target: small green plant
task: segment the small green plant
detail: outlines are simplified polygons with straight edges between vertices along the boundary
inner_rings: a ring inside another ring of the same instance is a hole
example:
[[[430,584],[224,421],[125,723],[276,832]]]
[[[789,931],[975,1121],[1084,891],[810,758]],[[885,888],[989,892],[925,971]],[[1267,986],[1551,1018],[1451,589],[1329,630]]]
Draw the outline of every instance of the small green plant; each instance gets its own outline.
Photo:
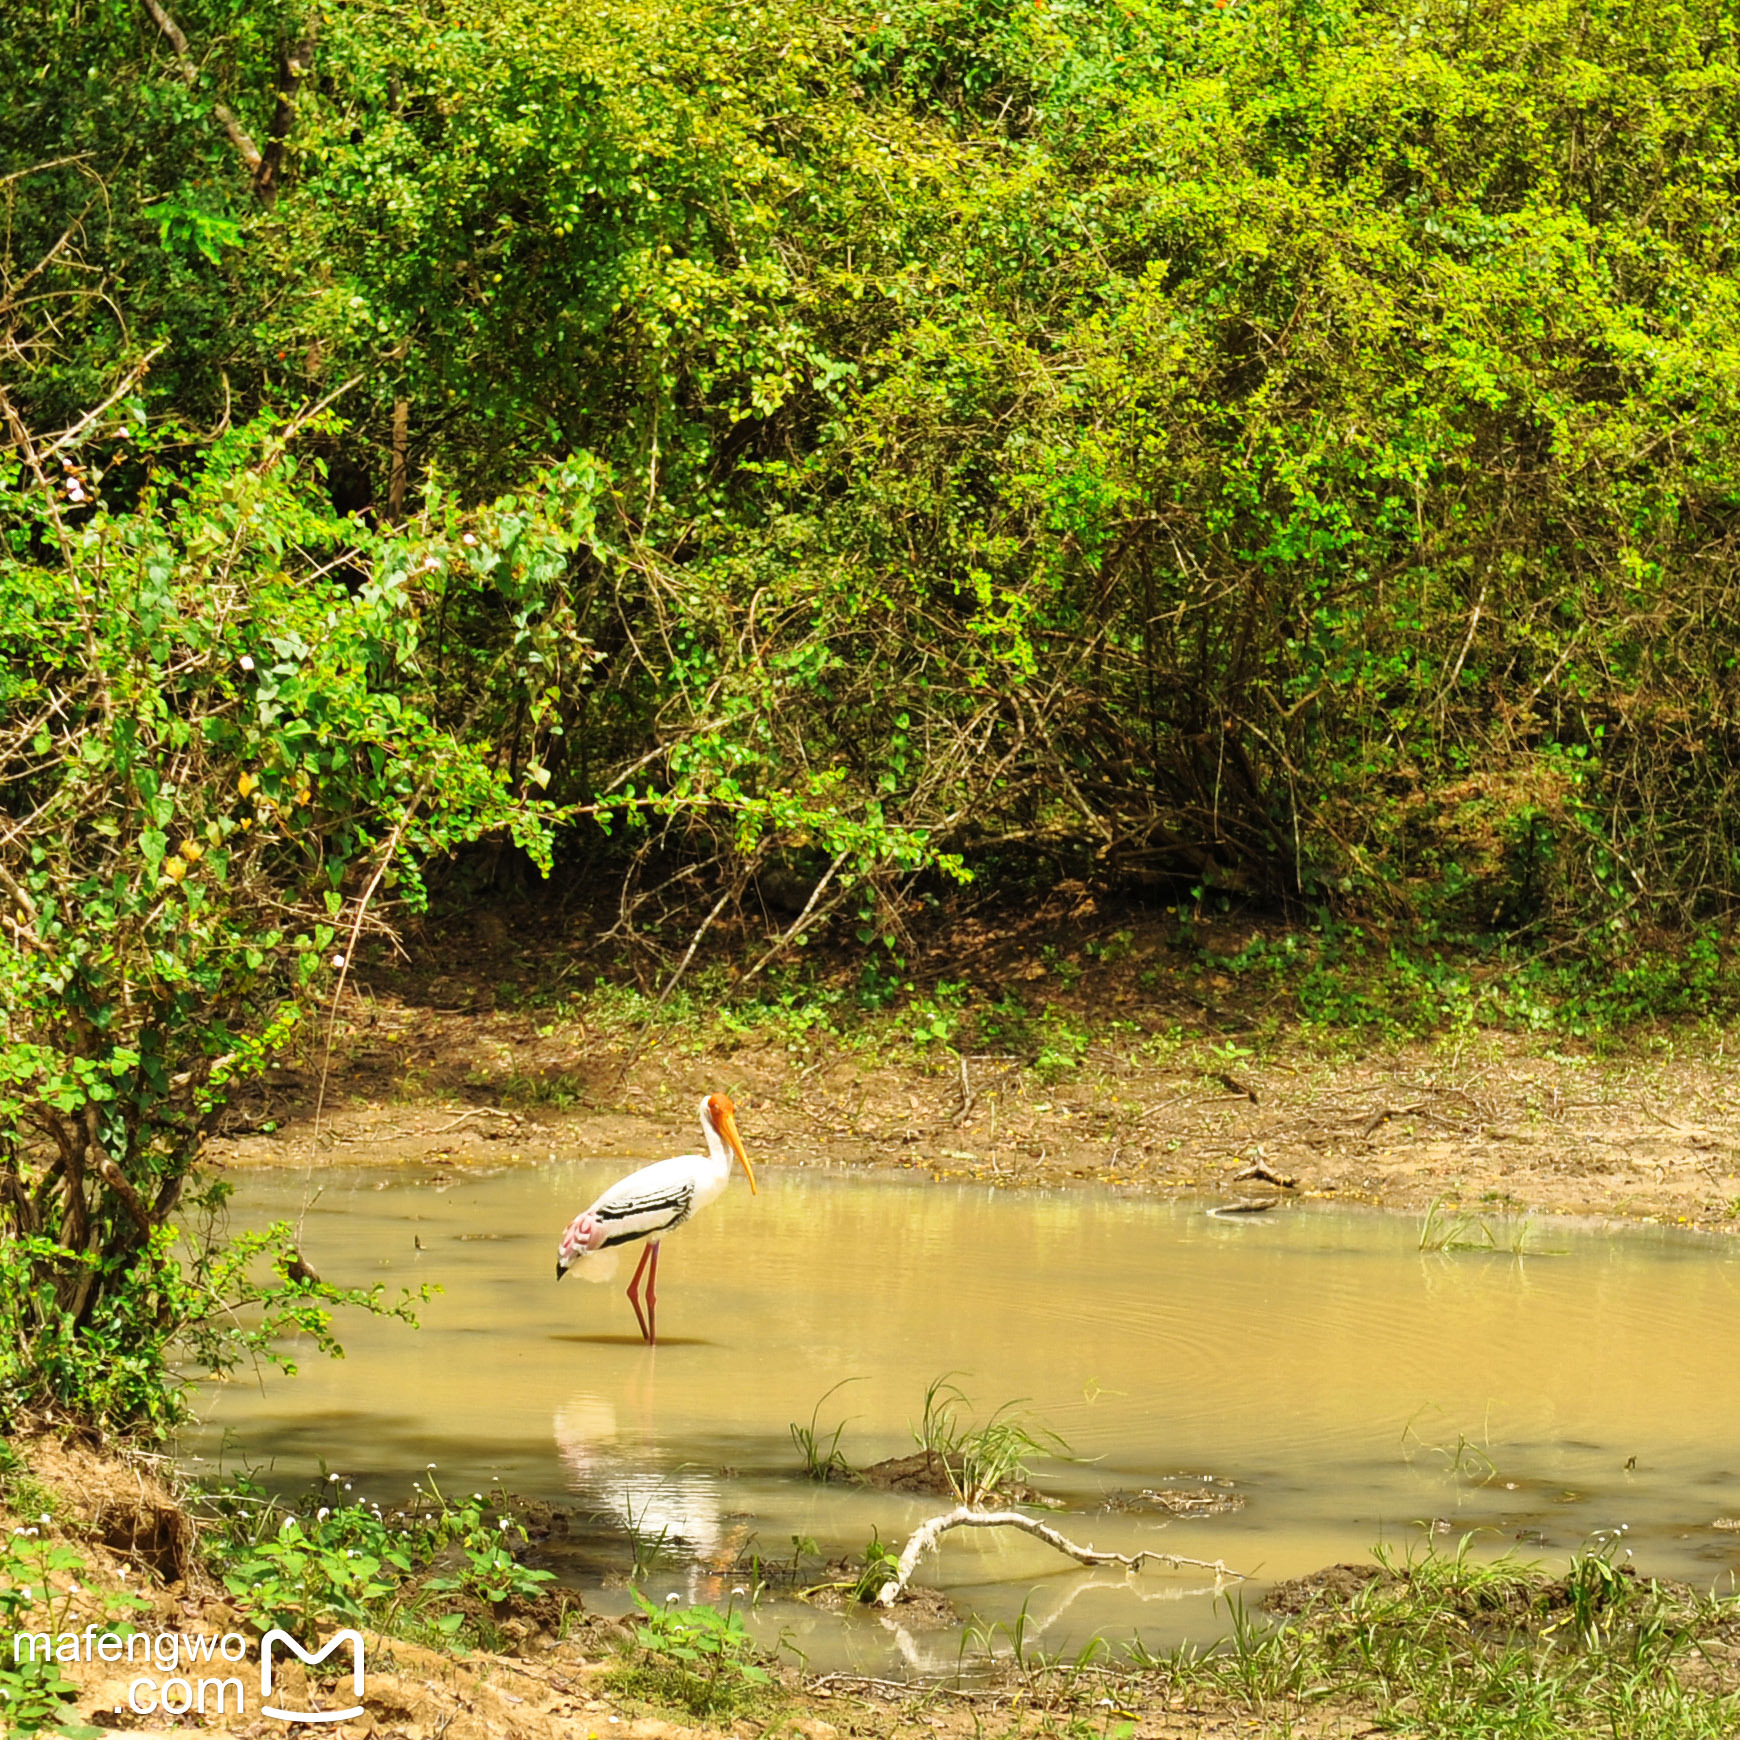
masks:
[[[1042,1654],[1030,1647],[1030,1632],[1034,1629],[1030,1611],[1031,1599],[1029,1595],[1012,1621],[997,1621],[969,1625],[963,1633],[962,1643],[963,1655],[967,1648],[975,1645],[982,1649],[987,1658],[997,1658],[999,1636],[1006,1637],[1008,1645],[1007,1658],[1022,1677],[1027,1678],[1035,1671],[1048,1665]]]
[[[807,1427],[793,1421],[789,1426],[790,1434],[802,1457],[806,1477],[819,1482],[853,1478],[854,1471],[838,1446],[848,1421],[842,1419],[828,1435],[819,1425],[819,1409],[835,1391],[849,1383],[863,1380],[856,1378],[847,1378],[839,1381],[819,1398]]]
[[[492,1531],[480,1518],[460,1537],[466,1563],[455,1575],[430,1578],[422,1587],[431,1592],[465,1595],[494,1606],[512,1599],[533,1600],[554,1577],[554,1573],[520,1564],[505,1544],[510,1535],[523,1542],[526,1538],[524,1528],[509,1516],[499,1516]],[[440,1629],[458,1629],[448,1623],[463,1616],[450,1614],[437,1622]]]
[[[1453,1443],[1431,1443],[1416,1432],[1412,1420],[1404,1427],[1401,1443],[1404,1457],[1411,1462],[1415,1453],[1410,1442],[1417,1443],[1430,1454],[1445,1461],[1449,1478],[1479,1486],[1489,1485],[1498,1478],[1499,1470],[1491,1456],[1463,1432],[1458,1432]]]
[[[963,1004],[968,988],[964,983],[942,981],[937,984],[931,997],[915,997],[909,1002],[908,1012],[914,1023],[911,1032],[912,1041],[916,1047],[946,1046],[952,1039],[963,1018]]]
[[[1039,1025],[1039,1045],[1031,1067],[1041,1079],[1053,1080],[1078,1070],[1093,1040],[1090,1031],[1080,1020],[1049,1005]]]
[[[642,1617],[634,1632],[634,1658],[613,1676],[621,1690],[679,1707],[700,1720],[726,1719],[764,1700],[773,1677],[757,1660],[759,1652],[733,1602],[722,1611],[704,1603],[682,1608],[674,1594],[664,1608],[656,1607],[637,1590],[632,1594]]]
[[[436,1612],[454,1600],[491,1606],[511,1598],[533,1599],[554,1574],[518,1564],[507,1543],[526,1539],[522,1525],[504,1511],[491,1520],[483,1494],[451,1505],[430,1479],[413,1507],[390,1514],[365,1501],[341,1502],[348,1488],[337,1474],[327,1474],[321,1485],[287,1514],[244,1475],[208,1497],[224,1582],[239,1608],[256,1624],[306,1632],[333,1621],[453,1637],[467,1623],[467,1610]],[[455,1546],[461,1555],[459,1568],[434,1577],[425,1574],[435,1556]]]
[[[852,1586],[853,1599],[862,1604],[873,1604],[887,1584],[896,1580],[898,1575],[899,1556],[890,1545],[881,1541],[878,1531],[874,1530],[865,1550],[862,1569]]]
[[[631,1497],[625,1497],[621,1513],[624,1528],[630,1544],[632,1557],[630,1582],[643,1582],[662,1562],[669,1540],[669,1524],[662,1524],[655,1534],[646,1524],[652,1500],[645,1501],[637,1513]]]
[[[401,1548],[389,1544],[386,1526],[358,1530],[347,1517],[337,1530],[328,1528],[324,1517],[310,1533],[296,1516],[285,1516],[274,1538],[261,1542],[250,1554],[238,1557],[224,1575],[224,1583],[243,1611],[261,1624],[305,1632],[323,1620],[336,1619],[351,1623],[374,1623],[384,1601],[413,1570],[412,1560]],[[368,1544],[341,1544],[361,1536]]]
[[[50,1520],[45,1513],[36,1524],[15,1527],[0,1555],[0,1730],[27,1737],[45,1732],[80,1740],[98,1736],[104,1731],[75,1721],[66,1702],[79,1688],[64,1678],[55,1662],[17,1644],[25,1633],[57,1634],[76,1627],[73,1616],[81,1592],[80,1579],[88,1577],[85,1559],[72,1547],[40,1533]],[[130,1629],[123,1616],[149,1606],[140,1596],[119,1594],[102,1597],[100,1633],[125,1635]]]
[[[960,1502],[978,1506],[1028,1477],[1027,1458],[1037,1456],[1068,1457],[1070,1448],[1058,1434],[1029,1421],[1016,1412],[1020,1402],[1003,1403],[983,1424],[975,1425],[965,1416],[971,1402],[946,1373],[927,1386],[920,1423],[913,1434],[923,1450],[938,1460]]]
[[[1570,1629],[1584,1648],[1596,1648],[1607,1639],[1635,1589],[1635,1581],[1620,1556],[1626,1529],[1622,1526],[1614,1530],[1597,1532],[1582,1550],[1574,1554],[1564,1584],[1566,1616],[1548,1630],[1548,1636],[1562,1627]]]
[[[1421,1231],[1418,1249],[1424,1252],[1488,1252],[1519,1257],[1530,1254],[1527,1247],[1532,1228],[1530,1216],[1526,1213],[1496,1222],[1446,1205],[1443,1196],[1432,1200]]]

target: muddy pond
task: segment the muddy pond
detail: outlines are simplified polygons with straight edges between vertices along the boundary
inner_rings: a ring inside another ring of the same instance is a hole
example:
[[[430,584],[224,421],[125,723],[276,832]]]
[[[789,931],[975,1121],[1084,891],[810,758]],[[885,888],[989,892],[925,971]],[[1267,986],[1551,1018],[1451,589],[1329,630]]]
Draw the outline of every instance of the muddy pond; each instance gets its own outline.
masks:
[[[927,1384],[948,1373],[983,1417],[1005,1402],[1067,1443],[1072,1459],[1035,1460],[1031,1484],[1065,1503],[1048,1518],[1073,1539],[1128,1553],[1151,1547],[1251,1572],[1241,1599],[1254,1606],[1268,1585],[1388,1546],[1417,1552],[1475,1531],[1476,1550],[1559,1561],[1597,1531],[1620,1528],[1640,1570],[1728,1590],[1740,1565],[1740,1248],[1662,1232],[1535,1225],[1523,1254],[1421,1252],[1419,1219],[1288,1204],[1262,1215],[1216,1218],[1202,1204],[1081,1191],[1040,1193],[764,1168],[758,1197],[742,1183],[663,1246],[656,1349],[642,1345],[621,1286],[555,1281],[555,1244],[565,1222],[626,1164],[552,1162],[485,1173],[406,1168],[245,1174],[232,1208],[238,1226],[306,1213],[304,1249],[326,1280],[349,1285],[439,1283],[418,1330],[358,1318],[340,1323],[348,1358],[204,1392],[205,1423],[182,1439],[183,1457],[255,1465],[288,1490],[327,1466],[382,1503],[400,1501],[431,1464],[448,1493],[493,1485],[572,1507],[573,1532],[540,1555],[596,1609],[622,1611],[637,1549],[649,1595],[719,1600],[747,1584],[753,1559],[772,1569],[754,1624],[768,1640],[785,1633],[819,1670],[944,1672],[1024,1614],[1027,1645],[1074,1652],[1095,1634],[1159,1648],[1226,1635],[1229,1585],[1190,1569],[1083,1570],[1025,1535],[953,1532],[915,1580],[945,1592],[961,1623],[927,1626],[863,1612],[823,1613],[781,1595],[795,1551],[802,1583],[821,1582],[823,1559],[860,1555],[873,1532],[897,1544],[944,1500],[806,1479],[790,1430],[821,1406],[818,1422],[855,1467],[911,1452]]]

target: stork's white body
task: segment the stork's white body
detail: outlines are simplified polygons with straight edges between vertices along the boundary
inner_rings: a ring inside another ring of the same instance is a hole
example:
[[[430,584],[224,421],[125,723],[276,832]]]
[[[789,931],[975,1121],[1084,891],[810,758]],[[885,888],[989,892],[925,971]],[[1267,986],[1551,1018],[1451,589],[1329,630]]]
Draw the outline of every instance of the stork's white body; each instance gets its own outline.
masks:
[[[718,1154],[684,1155],[656,1162],[615,1182],[584,1212],[604,1225],[604,1242],[594,1250],[581,1246],[568,1255],[564,1239],[567,1271],[589,1282],[606,1282],[616,1277],[622,1247],[647,1238],[662,1238],[725,1194],[733,1159],[717,1136]]]
[[[725,1193],[734,1161],[742,1164],[753,1193],[756,1181],[735,1127],[734,1109],[728,1098],[717,1093],[700,1101],[699,1117],[708,1152],[679,1156],[644,1167],[613,1184],[566,1228],[558,1250],[557,1279],[572,1271],[589,1281],[604,1282],[616,1276],[622,1246],[650,1240],[627,1292],[646,1342],[656,1340],[655,1292],[658,1252],[662,1239]],[[647,1308],[644,1315],[636,1292],[650,1257],[652,1270],[647,1280]]]

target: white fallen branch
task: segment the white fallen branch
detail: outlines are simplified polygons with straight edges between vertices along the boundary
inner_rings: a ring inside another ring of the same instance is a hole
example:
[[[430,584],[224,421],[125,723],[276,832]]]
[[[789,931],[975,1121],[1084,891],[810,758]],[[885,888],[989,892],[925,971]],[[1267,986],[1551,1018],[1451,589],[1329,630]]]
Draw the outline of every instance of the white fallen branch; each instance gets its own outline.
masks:
[[[927,1520],[910,1536],[890,1578],[875,1597],[875,1605],[891,1606],[905,1590],[922,1556],[936,1546],[942,1534],[957,1527],[1012,1527],[1031,1534],[1085,1565],[1118,1564],[1135,1571],[1148,1562],[1213,1571],[1219,1576],[1243,1580],[1245,1575],[1225,1565],[1222,1560],[1210,1561],[1147,1550],[1132,1555],[1099,1551],[1073,1542],[1047,1524],[1016,1511],[985,1512],[963,1505],[948,1513]]]

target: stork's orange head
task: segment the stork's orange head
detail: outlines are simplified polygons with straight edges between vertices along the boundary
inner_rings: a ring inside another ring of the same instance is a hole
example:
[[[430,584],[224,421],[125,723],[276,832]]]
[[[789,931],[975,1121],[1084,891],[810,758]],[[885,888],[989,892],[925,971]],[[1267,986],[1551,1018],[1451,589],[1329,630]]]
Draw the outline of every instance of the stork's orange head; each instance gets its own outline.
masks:
[[[735,1120],[735,1108],[731,1099],[723,1093],[713,1093],[704,1102],[706,1115],[712,1126],[729,1147],[744,1170],[753,1193],[757,1193],[755,1177],[738,1132]]]

